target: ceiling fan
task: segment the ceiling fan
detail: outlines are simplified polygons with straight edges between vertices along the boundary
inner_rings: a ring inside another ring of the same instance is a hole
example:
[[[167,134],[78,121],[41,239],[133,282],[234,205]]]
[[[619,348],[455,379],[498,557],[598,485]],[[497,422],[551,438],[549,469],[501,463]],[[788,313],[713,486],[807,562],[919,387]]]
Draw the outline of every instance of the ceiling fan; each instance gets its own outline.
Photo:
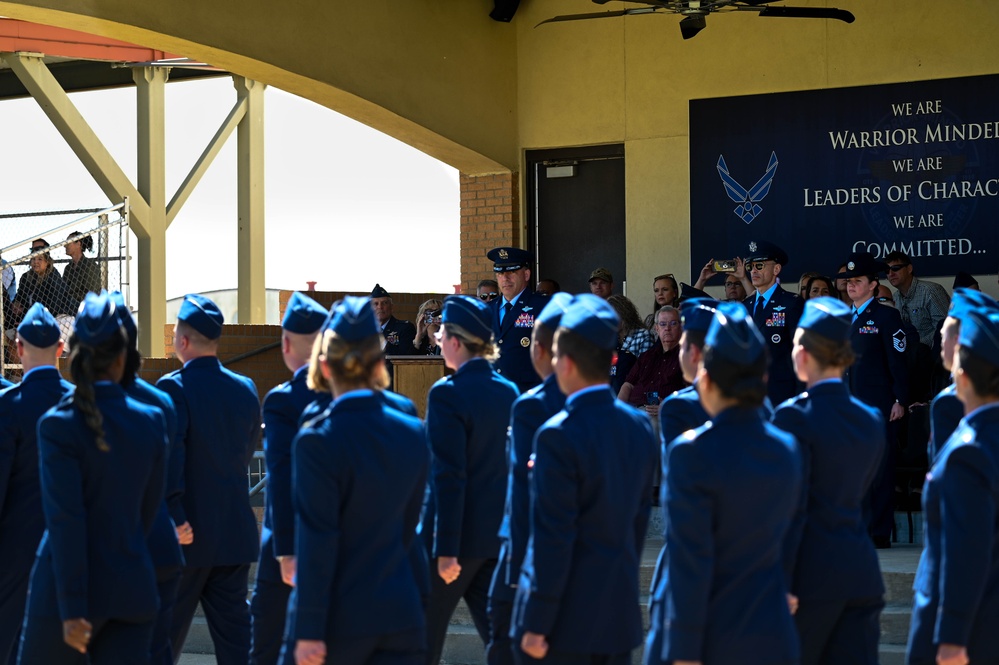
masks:
[[[774,0],[624,0],[645,5],[621,10],[556,16],[541,22],[538,26],[548,23],[614,17],[643,14],[666,13],[678,14],[684,17],[680,22],[680,28],[683,39],[691,39],[706,26],[706,16],[712,12],[753,11],[765,17],[815,18],[834,19],[849,23],[854,22],[855,18],[851,12],[835,8],[774,6],[769,5]],[[597,4],[603,5],[612,0],[591,0]]]

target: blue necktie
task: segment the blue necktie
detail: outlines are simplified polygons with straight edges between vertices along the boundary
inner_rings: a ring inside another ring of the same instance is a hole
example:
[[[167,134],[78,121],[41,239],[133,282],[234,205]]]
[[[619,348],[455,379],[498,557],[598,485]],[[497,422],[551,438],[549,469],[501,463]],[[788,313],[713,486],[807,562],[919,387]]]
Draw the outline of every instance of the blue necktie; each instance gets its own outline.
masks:
[[[503,307],[503,314],[501,317],[501,325],[508,314],[509,314],[513,307],[513,304],[509,302],[506,302]]]

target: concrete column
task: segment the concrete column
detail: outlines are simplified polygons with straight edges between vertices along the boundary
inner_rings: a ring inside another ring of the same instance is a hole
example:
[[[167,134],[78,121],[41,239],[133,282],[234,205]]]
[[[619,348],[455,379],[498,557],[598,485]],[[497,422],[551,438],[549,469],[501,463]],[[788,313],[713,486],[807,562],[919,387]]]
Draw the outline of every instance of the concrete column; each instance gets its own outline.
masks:
[[[264,208],[264,96],[265,84],[239,76],[232,76],[240,103],[246,101],[245,114],[239,123],[237,131],[238,189],[238,319],[240,323],[266,324]]]
[[[159,357],[164,355],[164,328],[166,321],[166,228],[165,125],[165,84],[169,75],[169,67],[142,67],[133,69],[133,78],[137,87],[137,190],[149,205],[149,215],[143,220],[146,233],[137,235],[138,247],[138,283],[139,347],[144,356]]]

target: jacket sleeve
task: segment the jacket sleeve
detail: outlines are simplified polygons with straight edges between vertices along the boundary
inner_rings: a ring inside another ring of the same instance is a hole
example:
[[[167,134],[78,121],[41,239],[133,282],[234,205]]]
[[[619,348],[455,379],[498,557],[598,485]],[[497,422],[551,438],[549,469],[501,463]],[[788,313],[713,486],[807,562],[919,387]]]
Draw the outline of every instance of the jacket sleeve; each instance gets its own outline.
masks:
[[[59,616],[63,620],[88,617],[88,572],[86,516],[83,497],[83,469],[85,453],[80,441],[74,436],[63,419],[50,413],[41,418],[38,427],[41,491],[55,578]]]
[[[156,385],[168,395],[173,403],[176,415],[175,424],[175,434],[169,454],[166,497],[168,510],[173,521],[176,526],[184,524],[187,520],[182,501],[185,488],[185,470],[186,448],[189,419],[186,400],[182,389],[173,378],[167,376],[159,380]]]
[[[436,511],[433,557],[459,556],[467,485],[467,461],[468,429],[456,387],[451,384],[443,383],[434,386],[428,395],[427,418],[427,433],[432,454],[432,480],[435,491]]]
[[[520,574],[520,570],[525,554],[530,533],[530,470],[528,464],[533,451],[535,434],[547,419],[544,405],[539,398],[520,399],[515,403],[511,416],[511,439],[509,464],[510,484],[510,529],[511,551],[507,581],[511,584],[516,584]]]
[[[156,516],[163,501],[166,482],[166,449],[169,444],[165,417],[162,411],[157,409],[153,416],[155,426],[154,431],[157,438],[150,438],[155,442],[153,467],[142,501],[142,520],[145,533],[147,537],[152,529]]]
[[[802,413],[791,403],[777,409],[772,416],[772,425],[794,436],[798,444],[798,450],[800,454],[801,486],[797,502],[783,545],[783,564],[786,586],[792,593],[796,591],[793,586],[794,573],[807,515],[810,470],[812,457],[808,432],[808,424],[802,421]]]
[[[266,508],[270,516],[270,523],[274,539],[274,556],[294,555],[294,511],[292,503],[292,443],[298,431],[297,415],[287,395],[279,392],[273,392],[265,399],[263,408],[264,432],[264,450],[267,474]]]
[[[908,406],[908,367],[905,356],[905,350],[908,343],[919,343],[918,339],[908,340],[905,335],[900,314],[893,308],[883,307],[881,309],[885,312],[888,330],[883,332],[880,336],[884,349],[892,379],[892,393],[896,400],[904,406]]]
[[[996,509],[992,497],[995,493],[995,480],[986,471],[993,469],[991,462],[976,446],[962,445],[953,449],[948,456],[940,487],[941,552],[939,584],[940,603],[936,621],[934,642],[968,646],[976,611],[981,601],[990,570],[990,559],[994,544],[994,524]]]

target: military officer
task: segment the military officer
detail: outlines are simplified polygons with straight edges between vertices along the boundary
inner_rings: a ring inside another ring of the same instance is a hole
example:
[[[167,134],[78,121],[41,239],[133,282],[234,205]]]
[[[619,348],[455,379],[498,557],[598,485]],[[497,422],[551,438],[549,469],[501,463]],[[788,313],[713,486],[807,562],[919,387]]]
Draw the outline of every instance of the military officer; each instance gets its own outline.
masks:
[[[562,409],[565,403],[565,396],[559,389],[552,365],[552,346],[562,315],[573,298],[569,293],[555,293],[536,319],[532,334],[531,355],[536,370],[544,382],[517,398],[512,407],[507,445],[508,471],[506,503],[500,535],[503,540],[498,564],[490,589],[489,613],[491,625],[490,643],[487,647],[487,662],[491,665],[509,665],[514,661],[509,636],[512,604],[529,535],[530,511],[530,496],[528,483],[529,461],[534,451],[533,441],[538,428]]]
[[[36,432],[39,418],[72,390],[72,384],[62,379],[55,363],[63,348],[59,326],[53,315],[40,303],[34,303],[17,328],[16,344],[24,372],[21,384],[0,393],[0,560],[4,561],[0,569],[0,664],[5,664],[17,653],[17,637],[20,631],[28,589],[28,580],[39,542],[46,527],[41,502]]]
[[[958,288],[953,293],[948,312],[941,330],[941,355],[942,365],[948,372],[952,372],[952,366],[962,319],[971,309],[983,309],[988,310],[999,309],[999,303],[986,294],[974,289]],[[940,391],[932,400],[930,408],[930,421],[931,431],[928,446],[928,459],[931,466],[936,455],[956,428],[964,413],[964,408],[957,396],[955,385],[952,383]]]
[[[800,652],[786,592],[783,546],[799,503],[802,483],[801,458],[795,438],[764,421],[760,408],[766,393],[766,343],[741,303],[720,303],[705,339],[704,353],[695,384],[710,422],[681,436],[669,447],[663,496],[668,519],[666,543],[669,558],[657,592],[659,611],[652,616],[645,656],[647,664],[690,662],[759,664],[796,663]]]
[[[287,606],[295,571],[294,528],[294,512],[292,504],[292,443],[299,428],[299,421],[306,407],[321,396],[306,385],[309,360],[315,340],[329,313],[317,302],[305,294],[294,292],[288,302],[282,322],[281,349],[285,366],[293,373],[292,379],[281,384],[270,391],[263,401],[264,446],[267,474],[264,521],[261,534],[261,550],[250,608],[252,628],[251,665],[274,665],[279,662]]]
[[[967,414],[937,455],[924,486],[925,543],[914,585],[915,594],[906,659],[908,665],[957,665],[999,662],[999,636],[995,628],[999,623],[999,521],[999,387],[999,311],[973,309],[967,312],[961,324],[953,370],[956,392]]]
[[[179,430],[185,434],[175,453],[183,456],[184,495],[169,505],[187,561],[181,577],[171,630],[173,654],[180,654],[199,601],[204,598],[203,610],[215,643],[216,657],[220,665],[246,662],[250,647],[250,619],[246,599],[250,564],[257,559],[259,548],[257,525],[246,491],[246,470],[260,435],[260,404],[253,381],[222,366],[217,356],[224,318],[216,304],[204,296],[194,294],[183,297],[175,330],[175,350],[184,367],[161,378],[156,385],[171,396],[177,410]]]
[[[748,246],[748,253],[745,259],[745,270],[749,273],[755,292],[745,299],[744,303],[767,345],[770,357],[767,375],[767,394],[773,404],[778,404],[800,392],[800,386],[795,376],[791,359],[794,333],[802,310],[803,303],[798,295],[784,290],[778,280],[783,268],[789,261],[785,251],[773,243],[765,241],[751,241]]]
[[[533,366],[530,349],[532,328],[536,317],[548,302],[548,297],[533,293],[530,285],[531,271],[530,266],[532,258],[529,252],[515,247],[499,247],[488,251],[487,256],[494,264],[494,269],[502,296],[492,301],[492,328],[500,355],[494,363],[495,370],[505,378],[513,382],[523,392],[539,384],[541,380]]]
[[[391,294],[379,284],[376,284],[370,295],[371,304],[374,309],[385,343],[385,355],[412,355],[417,353],[414,344],[416,329],[411,322],[398,319],[393,315],[393,302]]]
[[[176,410],[170,397],[137,376],[142,361],[137,346],[137,327],[121,293],[114,292],[109,295],[115,306],[115,311],[127,338],[125,369],[120,383],[128,395],[140,402],[157,408],[163,413],[167,436],[167,481],[165,494],[148,537],[149,548],[155,570],[159,600],[159,607],[153,631],[150,649],[150,660],[153,665],[173,665],[173,655],[170,640],[170,630],[177,589],[184,561],[174,524],[169,515],[168,500],[182,494],[183,489],[181,485],[182,469],[179,456],[169,454],[177,446],[178,436]]]
[[[878,661],[879,616],[884,605],[884,587],[876,553],[869,537],[861,507],[885,450],[885,428],[880,412],[851,396],[841,377],[854,358],[851,342],[851,308],[836,298],[819,297],[807,301],[796,333],[793,357],[798,378],[806,383],[807,391],[777,407],[772,424],[795,436],[802,449],[804,475],[808,480],[801,504],[803,514],[785,549],[785,565],[793,569],[791,591],[799,602],[795,621],[801,641],[802,664],[847,663],[854,665],[876,665]]]
[[[72,396],[48,411],[38,423],[39,463],[43,505],[47,526],[32,573],[19,659],[20,664],[75,665],[82,661],[97,665],[137,665],[149,663],[149,647],[158,605],[156,579],[147,540],[163,496],[165,479],[166,427],[162,411],[128,397],[119,383],[124,373],[127,343],[115,306],[107,294],[86,294],[70,338],[70,367],[75,386]]]
[[[845,378],[852,394],[866,404],[879,410],[886,423],[886,446],[880,469],[871,487],[869,532],[877,548],[888,548],[894,521],[893,511],[896,438],[895,421],[903,418],[908,402],[908,370],[905,358],[907,339],[899,312],[893,308],[877,302],[878,274],[886,268],[868,252],[856,252],[848,257],[845,270],[835,277],[847,280],[847,292],[853,303],[851,342],[857,358],[847,371]]]
[[[459,600],[464,597],[484,645],[489,642],[488,593],[500,548],[499,528],[503,518],[507,482],[506,441],[511,407],[518,394],[516,386],[493,370],[489,362],[497,353],[492,334],[490,306],[475,297],[458,295],[445,298],[441,327],[437,334],[445,363],[455,373],[436,382],[428,393],[426,429],[432,454],[430,503],[424,513],[422,531],[431,542],[430,571],[431,588],[427,619],[429,665],[439,663],[449,620]],[[531,328],[536,313],[531,311]]]
[[[320,361],[334,398],[325,417],[304,428],[294,440],[294,505],[296,520],[297,582],[290,609],[289,630],[295,645],[295,659],[300,665],[386,663],[418,665],[424,662],[425,629],[419,587],[408,559],[420,513],[428,467],[424,429],[420,421],[392,406],[378,391],[388,384],[379,330],[367,298],[348,297],[334,306],[331,326],[322,332]]]
[[[562,317],[554,339],[555,375],[560,389],[567,397],[564,409],[538,429],[531,481],[531,528],[514,603],[513,636],[526,656],[554,663],[628,665],[632,650],[642,642],[642,624],[638,594],[638,572],[651,506],[652,482],[659,455],[657,442],[648,416],[617,400],[609,386],[609,372],[618,337],[619,318],[611,305],[595,294],[577,295]],[[518,653],[521,663],[532,662]]]

